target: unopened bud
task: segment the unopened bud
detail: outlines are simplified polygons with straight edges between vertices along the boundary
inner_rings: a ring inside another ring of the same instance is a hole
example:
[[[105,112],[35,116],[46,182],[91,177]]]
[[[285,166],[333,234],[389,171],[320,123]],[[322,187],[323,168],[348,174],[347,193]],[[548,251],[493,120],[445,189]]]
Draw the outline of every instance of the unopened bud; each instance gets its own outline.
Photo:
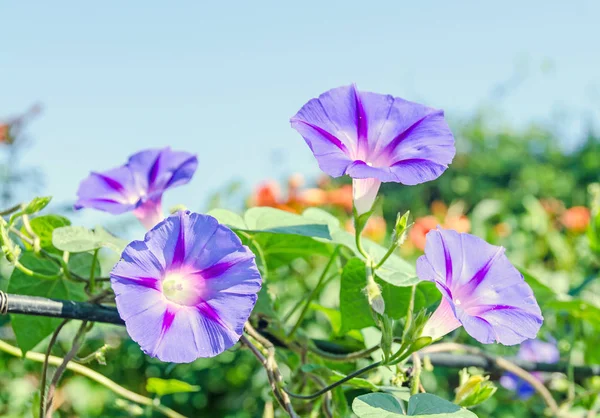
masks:
[[[489,381],[489,376],[475,375],[470,376],[466,369],[463,369],[460,373],[460,385],[456,390],[455,404],[465,407],[471,407],[482,403],[491,398],[497,389],[493,383]]]
[[[366,287],[364,290],[367,296],[369,303],[373,310],[375,312],[383,316],[385,309],[385,303],[382,295],[381,288],[374,280],[371,275],[369,276]]]

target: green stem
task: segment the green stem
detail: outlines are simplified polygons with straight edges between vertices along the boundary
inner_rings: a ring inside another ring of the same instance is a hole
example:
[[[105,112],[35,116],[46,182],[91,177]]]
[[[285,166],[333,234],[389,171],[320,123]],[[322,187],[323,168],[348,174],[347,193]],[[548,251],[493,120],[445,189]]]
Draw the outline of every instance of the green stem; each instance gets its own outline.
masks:
[[[6,216],[11,214],[21,209],[22,204],[19,203],[19,204],[14,205],[14,206],[4,210],[0,211],[0,216]]]
[[[53,333],[47,349],[43,364],[40,385],[40,410],[39,417],[44,417],[44,409],[46,402],[46,383],[47,377],[48,363],[51,353],[51,351],[58,337],[58,335],[64,326],[71,320],[65,318]]]
[[[22,264],[21,264],[18,260],[14,262],[15,269],[16,268],[23,273],[30,277],[35,278],[46,280],[55,280],[60,278],[61,276],[60,274],[52,275],[47,275],[39,273],[36,272],[28,268]]]
[[[86,377],[102,385],[123,398],[138,404],[151,407],[157,411],[170,418],[186,418],[186,417],[167,407],[155,404],[153,399],[142,396],[123,387],[99,373],[85,366],[70,361],[67,365],[67,369]],[[0,340],[0,350],[8,354],[20,358],[24,356],[20,349]],[[41,363],[45,361],[45,354],[28,351],[25,355],[25,359]],[[48,364],[55,366],[59,366],[63,362],[62,358],[54,356],[49,356],[48,360]]]
[[[367,357],[377,350],[381,348],[380,343],[370,348],[365,349],[345,354],[337,354],[328,352],[320,349],[313,344],[310,344],[308,348],[310,352],[329,361],[340,362],[348,362],[355,361],[359,359]],[[402,340],[398,338],[394,338],[394,342],[399,342]]]
[[[47,418],[52,418],[52,409],[55,390],[64,372],[67,368],[68,363],[74,358],[82,345],[87,331],[87,321],[83,321],[73,341],[72,347],[64,358],[62,362],[58,367],[51,381],[46,397],[47,399],[44,407],[43,405],[41,410],[45,412]],[[44,417],[43,414],[40,418]]]
[[[295,324],[290,332],[288,333],[287,338],[290,339],[293,337],[299,327],[300,327],[303,320],[310,307],[312,301],[321,290],[321,286],[325,279],[330,269],[334,264],[336,260],[340,250],[340,246],[336,246],[329,260],[321,274],[316,285],[313,290],[309,295],[303,308]]]
[[[408,330],[412,325],[412,318],[413,314],[414,306],[416,291],[416,285],[411,286],[411,293],[409,301],[405,325],[403,332],[403,340],[406,338]]]
[[[361,233],[357,232],[355,232],[355,244],[359,253],[365,257],[365,259],[369,259],[370,258],[368,254],[367,254],[362,245],[361,237]]]
[[[419,390],[421,373],[422,369],[421,360],[417,353],[412,353],[413,365],[413,374],[411,382],[410,389],[411,396],[418,394]]]
[[[98,260],[99,249],[96,249],[93,254],[93,256],[89,278],[89,292],[93,294],[93,293],[95,289],[95,267]]]
[[[392,254],[393,254],[397,247],[397,243],[395,242],[394,242],[383,257],[373,268],[374,271],[378,269],[383,266],[383,265]]]
[[[350,374],[336,382],[312,394],[306,395],[297,394],[289,391],[284,388],[283,390],[290,396],[294,398],[307,400],[311,400],[316,398],[330,391],[352,379],[369,371],[382,365],[382,361],[378,361],[369,365]]]

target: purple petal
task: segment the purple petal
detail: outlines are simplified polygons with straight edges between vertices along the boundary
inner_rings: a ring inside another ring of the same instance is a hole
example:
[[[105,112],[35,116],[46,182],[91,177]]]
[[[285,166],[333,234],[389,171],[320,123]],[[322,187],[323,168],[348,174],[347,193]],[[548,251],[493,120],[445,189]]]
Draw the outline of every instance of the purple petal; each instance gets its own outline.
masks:
[[[149,228],[153,226],[163,218],[160,204],[162,195],[166,189],[188,183],[197,168],[197,159],[194,155],[184,152],[173,151],[169,148],[146,150],[135,154],[129,158],[128,163],[121,167],[101,173],[93,173],[87,178],[81,182],[78,192],[78,200],[75,205],[76,210],[87,207],[118,214],[134,210],[137,217]]]
[[[315,156],[322,171],[333,177],[339,177],[345,174],[347,167],[352,161],[347,154],[346,146],[339,139],[329,132],[322,128],[300,119],[291,119],[291,126],[298,131],[303,137]]]
[[[477,237],[439,228],[427,234],[425,253],[417,262],[417,274],[423,280],[434,281],[444,296],[452,306],[457,318],[471,336],[483,343],[499,342],[506,345],[513,345],[535,337],[544,319],[531,289],[525,282],[522,275],[509,261],[504,254],[504,249],[489,244]]]
[[[244,325],[256,303],[257,297],[256,293],[248,294],[241,294],[226,292],[219,292],[207,302],[218,316],[220,323],[226,334],[235,338],[235,343],[239,338],[243,331]]]
[[[178,307],[173,310],[174,314],[172,320],[167,315],[163,320],[163,324],[169,319],[168,326],[154,351],[147,353],[166,362],[183,363],[189,363],[200,357],[212,357],[219,354],[236,343],[241,335],[235,335],[221,325],[219,318],[203,313],[196,307]]]
[[[186,152],[173,151],[168,147],[163,149],[151,149],[140,152],[133,155],[129,158],[128,165],[136,177],[136,180],[142,189],[146,190],[149,195],[161,194],[168,188],[178,186],[189,182],[197,167],[197,156]]]
[[[248,248],[242,245],[241,241],[237,235],[224,225],[219,225],[209,239],[209,240],[204,248],[193,261],[193,265],[199,270],[207,269],[217,263],[225,257],[239,252],[244,253],[251,252]]]
[[[139,241],[132,241],[125,249],[122,254],[120,262],[117,263],[111,272],[111,277],[125,278],[132,280],[143,278],[152,278],[159,281],[165,270],[165,264],[156,255],[151,249],[149,249],[145,242]]]
[[[436,310],[428,320],[422,332],[422,336],[429,336],[434,340],[436,340],[447,334],[462,325],[457,319],[451,303],[447,299],[446,297],[442,297],[440,304]]]
[[[414,185],[437,179],[447,168],[447,164],[441,164],[435,161],[421,158],[412,158],[396,162],[391,166],[391,170],[395,175],[399,182],[406,185]]]
[[[440,176],[453,159],[455,152],[454,139],[441,111],[387,95],[358,91],[355,86],[346,86],[331,90],[308,102],[291,120],[292,125],[304,138],[313,152],[322,170],[335,177],[346,174],[356,179],[375,178],[384,182],[398,182],[410,185],[432,180]]]
[[[211,300],[212,296],[221,293],[245,295],[249,295],[257,293],[260,289],[261,283],[261,278],[254,260],[254,254],[249,251],[234,253],[222,259],[216,264],[198,273],[206,280],[206,287],[210,291],[207,300]]]
[[[136,207],[139,197],[137,194],[132,192],[134,188],[134,181],[130,171],[125,167],[121,167],[101,173],[92,173],[85,179],[81,182],[77,193],[78,199],[75,205],[75,209],[92,208],[108,212],[114,214],[120,214],[132,210]]]

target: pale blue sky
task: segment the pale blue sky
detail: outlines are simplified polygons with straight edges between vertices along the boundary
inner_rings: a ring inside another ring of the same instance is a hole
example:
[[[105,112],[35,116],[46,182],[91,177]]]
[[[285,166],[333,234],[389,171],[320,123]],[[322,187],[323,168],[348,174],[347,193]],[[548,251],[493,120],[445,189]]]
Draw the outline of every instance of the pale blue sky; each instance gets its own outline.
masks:
[[[208,195],[232,179],[242,179],[248,186],[268,177],[279,178],[296,171],[311,176],[318,173],[317,165],[300,136],[289,127],[289,118],[309,99],[330,88],[356,81],[360,89],[392,94],[444,109],[452,121],[463,117],[482,104],[489,104],[493,87],[518,71],[530,77],[500,104],[506,119],[520,124],[530,120],[553,121],[566,112],[566,138],[586,119],[598,118],[600,106],[600,60],[597,23],[600,1],[513,1],[491,2],[311,1],[291,2],[277,1],[202,2],[110,1],[98,2],[60,1],[55,2],[5,1],[0,4],[0,116],[15,113],[38,101],[44,105],[44,113],[31,125],[32,147],[24,154],[24,164],[40,167],[44,173],[44,191],[64,203],[74,198],[78,183],[91,169],[102,170],[123,163],[128,155],[142,148],[166,146],[198,153],[200,166],[191,185],[168,193],[167,205],[181,202],[200,210]]]

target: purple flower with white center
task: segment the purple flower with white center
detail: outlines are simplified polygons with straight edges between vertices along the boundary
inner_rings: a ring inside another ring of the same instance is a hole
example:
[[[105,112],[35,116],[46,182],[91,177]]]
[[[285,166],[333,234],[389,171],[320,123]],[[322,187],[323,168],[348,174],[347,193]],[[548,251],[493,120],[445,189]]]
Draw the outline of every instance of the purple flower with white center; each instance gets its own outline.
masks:
[[[164,218],[161,205],[162,195],[167,189],[188,183],[196,170],[198,162],[196,156],[187,152],[173,151],[168,147],[161,149],[151,149],[139,152],[131,156],[125,165],[103,172],[93,172],[81,182],[77,193],[78,199],[75,205],[75,209],[92,208],[114,214],[121,214],[131,210],[146,228],[150,229]]]
[[[521,345],[517,357],[523,360],[539,363],[553,364],[559,362],[560,354],[555,341],[545,342],[537,339],[524,341]],[[535,393],[535,389],[530,384],[511,373],[506,373],[500,379],[501,385],[506,388],[515,392],[518,398],[523,399],[528,399]],[[532,372],[531,374],[543,383],[546,374],[541,372]]]
[[[443,296],[439,306],[425,326],[423,335],[438,339],[462,325],[471,336],[480,342],[486,344],[496,342],[506,345],[518,344],[527,339],[535,338],[543,322],[541,312],[533,293],[521,274],[510,262],[504,253],[504,248],[492,245],[473,235],[439,228],[426,234],[425,254],[417,260],[417,274],[420,279],[434,282]]]
[[[361,214],[370,210],[378,192],[381,182],[396,182],[408,185],[414,185],[433,180],[440,176],[451,162],[455,154],[454,139],[441,111],[388,95],[357,91],[355,84],[330,90],[305,104],[291,120],[291,125],[302,135],[314,154],[321,169],[330,176],[338,177],[346,174],[353,178],[354,200],[357,212]]]
[[[261,278],[254,260],[254,255],[229,228],[220,224],[211,216],[181,211],[167,218],[147,233],[143,241],[134,241],[128,245],[110,275],[112,287],[116,295],[117,308],[131,338],[139,344],[144,352],[165,362],[185,363],[193,361],[200,357],[213,357],[234,345],[242,335],[243,328],[256,302],[261,285]]]

